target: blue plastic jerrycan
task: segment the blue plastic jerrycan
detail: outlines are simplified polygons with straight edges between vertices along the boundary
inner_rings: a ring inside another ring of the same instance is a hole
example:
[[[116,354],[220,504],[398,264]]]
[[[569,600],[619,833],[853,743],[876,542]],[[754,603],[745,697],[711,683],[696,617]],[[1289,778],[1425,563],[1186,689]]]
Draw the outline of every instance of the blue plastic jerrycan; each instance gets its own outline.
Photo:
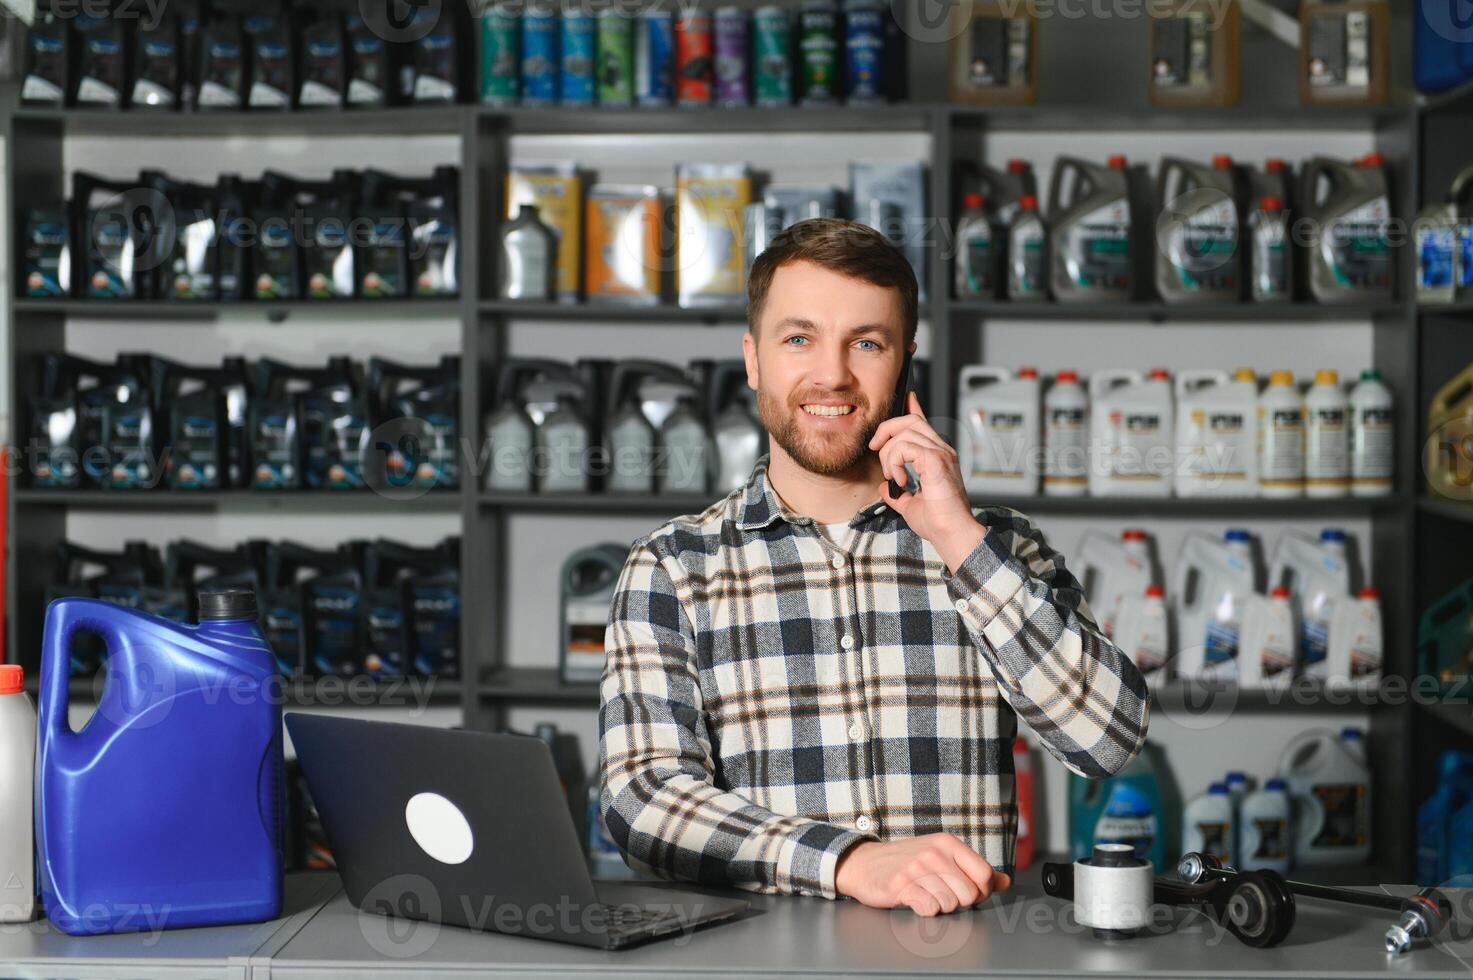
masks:
[[[281,914],[283,869],[281,836],[284,787],[281,710],[274,655],[257,623],[255,596],[248,589],[201,593],[200,625],[189,626],[92,599],[66,598],[50,603],[44,626],[36,767],[36,838],[41,895],[48,919],[65,934],[84,935],[261,921]],[[99,635],[107,649],[106,680],[92,718],[76,733],[68,721],[68,648],[79,630]]]

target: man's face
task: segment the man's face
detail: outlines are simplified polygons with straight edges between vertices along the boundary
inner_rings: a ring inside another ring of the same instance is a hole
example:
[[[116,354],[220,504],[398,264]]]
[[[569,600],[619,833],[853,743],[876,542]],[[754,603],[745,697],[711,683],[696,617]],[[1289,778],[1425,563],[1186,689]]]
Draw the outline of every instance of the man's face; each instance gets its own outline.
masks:
[[[843,475],[861,465],[869,454],[868,443],[880,423],[890,417],[892,400],[905,352],[904,327],[898,291],[850,278],[806,261],[779,267],[770,283],[759,323],[743,338],[749,386],[757,391],[760,417],[770,437],[803,468],[819,475]]]

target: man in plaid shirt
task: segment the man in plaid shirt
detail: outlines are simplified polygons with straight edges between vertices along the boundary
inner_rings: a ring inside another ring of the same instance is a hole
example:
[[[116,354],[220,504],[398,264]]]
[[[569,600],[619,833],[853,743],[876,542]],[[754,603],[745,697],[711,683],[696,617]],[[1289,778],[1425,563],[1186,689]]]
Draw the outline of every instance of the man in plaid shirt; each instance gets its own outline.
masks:
[[[744,360],[772,446],[745,486],[698,514],[676,518],[635,542],[617,587],[608,622],[600,714],[601,809],[611,835],[632,868],[659,876],[774,893],[853,897],[867,905],[932,915],[975,904],[1010,885],[1017,820],[1011,749],[1020,715],[1068,770],[1093,779],[1119,772],[1143,747],[1150,704],[1142,675],[1096,625],[1077,580],[1024,514],[1002,507],[970,507],[954,450],[932,429],[914,393],[903,416],[890,417],[904,355],[915,350],[918,287],[908,260],[875,231],[853,222],[812,218],[782,232],[751,267]],[[892,497],[885,481],[909,465],[920,490]]]

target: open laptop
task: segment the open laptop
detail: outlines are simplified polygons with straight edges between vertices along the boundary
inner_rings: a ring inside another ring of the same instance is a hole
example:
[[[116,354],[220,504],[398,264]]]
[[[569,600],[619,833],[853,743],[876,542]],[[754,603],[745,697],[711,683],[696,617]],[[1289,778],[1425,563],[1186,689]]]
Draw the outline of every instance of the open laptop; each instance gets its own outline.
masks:
[[[289,713],[285,721],[350,901],[360,910],[613,950],[729,918],[748,908],[749,902],[629,882],[593,881],[547,744],[536,737],[446,730],[422,726]]]

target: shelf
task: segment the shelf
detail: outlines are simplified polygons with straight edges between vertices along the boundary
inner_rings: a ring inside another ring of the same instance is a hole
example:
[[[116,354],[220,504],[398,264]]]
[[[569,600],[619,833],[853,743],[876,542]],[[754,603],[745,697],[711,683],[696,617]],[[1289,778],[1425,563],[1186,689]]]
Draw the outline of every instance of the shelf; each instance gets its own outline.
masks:
[[[1267,714],[1363,714],[1389,707],[1385,702],[1376,700],[1377,692],[1344,688],[1327,690],[1323,685],[1301,680],[1285,690],[1240,689],[1233,683],[1190,682],[1178,679],[1152,686],[1152,705],[1168,714],[1250,713],[1256,716]]]
[[[720,499],[721,495],[594,493],[526,493],[482,492],[479,498],[481,506],[487,508],[542,513],[584,513],[590,516],[604,516],[610,514],[656,514],[670,517],[700,513]]]
[[[992,106],[949,105],[944,108],[954,120],[977,119],[989,130],[1064,130],[1097,131],[1161,130],[1170,132],[1225,130],[1275,131],[1292,130],[1330,131],[1374,128],[1396,122],[1409,122],[1414,114],[1412,105],[1363,106],[1306,106],[1295,102],[1277,106],[1245,106],[1178,108],[1143,106],[1124,110],[1102,106],[1055,104]]]
[[[479,697],[484,700],[597,706],[599,702],[598,685],[594,683],[568,684],[562,682],[557,668],[504,667],[486,670],[482,673],[477,689]]]
[[[460,493],[455,490],[430,491],[403,500],[368,491],[278,491],[232,490],[210,491],[148,490],[128,491],[24,489],[16,491],[14,497],[17,507],[60,507],[82,510],[287,510],[309,512],[338,512],[371,513],[395,510],[454,511],[460,508]]]
[[[214,319],[226,314],[257,314],[274,321],[284,320],[293,315],[323,315],[402,319],[459,318],[459,300],[456,296],[430,299],[249,301],[187,302],[67,299],[63,300],[17,299],[12,306],[18,315],[43,314],[60,317],[136,321],[189,322]]]
[[[1464,704],[1450,704],[1439,701],[1430,703],[1421,700],[1417,702],[1426,713],[1445,724],[1454,727],[1467,736],[1473,736],[1473,704],[1468,703],[1464,694]],[[1466,692],[1470,686],[1464,685],[1462,690]]]
[[[514,319],[524,318],[540,320],[667,324],[747,324],[747,312],[745,303],[704,308],[684,308],[666,304],[655,306],[632,306],[485,300],[478,303],[480,313]]]
[[[268,689],[268,696],[279,699],[284,708],[355,708],[418,709],[434,705],[460,704],[463,685],[459,681],[431,677],[371,678],[364,675],[355,677],[295,678],[281,680],[279,685]],[[68,700],[74,704],[96,704],[103,675],[86,678],[73,678],[68,681]],[[26,677],[26,690],[35,698],[39,689],[39,677],[33,669]]]
[[[924,102],[871,105],[794,106],[776,107],[678,107],[553,106],[543,107],[480,107],[481,119],[505,125],[516,134],[672,133],[677,134],[723,133],[803,133],[931,131],[940,107]]]
[[[1421,496],[1417,498],[1416,506],[1419,512],[1444,519],[1461,522],[1473,522],[1473,501],[1465,502],[1443,497]]]
[[[1397,513],[1405,510],[1405,502],[1395,497],[1365,498],[1348,497],[1325,499],[1206,498],[1084,497],[1004,497],[973,494],[973,506],[998,505],[1010,507],[1026,514],[1039,513],[1070,515],[1218,518],[1291,518],[1296,519],[1354,517],[1367,517],[1379,513]]]
[[[1473,314],[1473,298],[1462,298],[1449,303],[1419,302],[1417,306],[1417,312],[1422,315],[1442,315],[1459,316]]]
[[[1178,324],[1213,324],[1225,321],[1256,323],[1353,323],[1403,315],[1406,309],[1401,305],[1341,306],[1302,302],[1281,304],[1172,304],[1156,301],[1074,304],[1051,302],[1036,303],[976,300],[953,300],[948,307],[954,316],[1004,320],[1013,319],[1061,321],[1131,321],[1170,322]]]
[[[119,111],[20,107],[13,112],[13,126],[53,126],[69,136],[115,136],[132,138],[145,136],[202,137],[333,136],[383,135],[393,137],[436,134],[460,136],[471,107],[456,105],[423,105],[419,106],[353,110],[337,109],[284,111],[205,111],[181,112],[126,110]]]
[[[1453,112],[1473,111],[1473,82],[1467,82],[1446,91],[1434,94],[1420,94],[1416,97],[1418,106],[1424,114],[1446,111]]]

